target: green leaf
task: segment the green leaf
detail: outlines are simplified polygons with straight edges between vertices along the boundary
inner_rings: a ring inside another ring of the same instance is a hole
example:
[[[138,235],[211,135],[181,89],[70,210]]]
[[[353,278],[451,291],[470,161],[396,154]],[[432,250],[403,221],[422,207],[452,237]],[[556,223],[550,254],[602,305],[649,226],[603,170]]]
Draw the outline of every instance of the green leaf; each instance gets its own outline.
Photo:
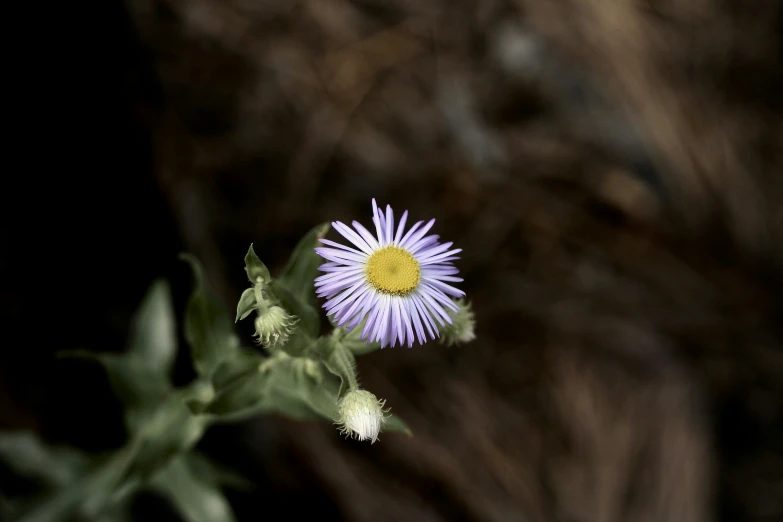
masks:
[[[92,520],[99,516],[111,516],[114,510],[143,482],[166,466],[171,459],[191,449],[202,435],[206,425],[206,418],[192,415],[183,404],[186,394],[176,393],[155,408],[133,409],[138,414],[131,441],[123,448],[101,463],[94,467],[82,457],[60,452],[41,452],[42,448],[29,441],[0,438],[0,454],[5,449],[12,451],[16,469],[26,468],[37,473],[48,473],[59,488],[54,494],[39,502],[21,518],[20,522],[54,522],[62,520]],[[73,469],[70,473],[63,465],[73,462]]]
[[[334,420],[336,416],[337,393],[339,388],[339,381],[324,370],[321,363],[312,359],[300,357],[290,357],[285,352],[279,351],[260,365],[255,372],[243,373],[222,389],[204,411],[216,422],[231,422],[264,413],[278,413],[297,420]]]
[[[219,391],[238,378],[247,374],[257,372],[260,366],[265,361],[258,352],[250,349],[240,349],[232,358],[226,360],[217,368],[212,377],[212,382],[215,390]]]
[[[215,417],[221,420],[225,420],[237,418],[244,418],[254,414],[262,409],[267,392],[266,387],[266,376],[257,369],[241,374],[216,392],[216,397],[203,409],[204,413]]]
[[[161,377],[167,380],[176,355],[176,328],[174,314],[169,285],[164,279],[158,279],[150,287],[136,314],[132,330],[130,334],[131,340],[129,348],[130,353],[137,355],[139,360],[153,371],[159,373]]]
[[[271,290],[280,303],[288,312],[297,316],[299,320],[297,332],[306,334],[309,338],[317,338],[320,332],[320,321],[317,310],[311,305],[299,298],[278,280],[273,280],[271,284]]]
[[[169,388],[166,381],[161,380],[159,374],[140,360],[138,358],[112,354],[103,354],[96,357],[103,365],[106,370],[113,388],[125,405],[131,406],[154,403],[166,394]]]
[[[59,356],[84,358],[99,362],[104,368],[114,391],[126,407],[126,423],[131,432],[143,418],[149,414],[171,390],[169,375],[176,353],[176,337],[174,315],[168,283],[164,280],[157,280],[150,287],[136,314],[130,336],[129,350],[120,354],[105,353],[101,354],[84,351],[63,352]]]
[[[352,352],[339,342],[332,338],[322,338],[318,340],[317,350],[322,362],[329,371],[340,378],[341,384],[337,394],[342,392],[344,386],[353,389],[358,388],[355,357]]]
[[[87,520],[92,519],[114,508],[126,499],[129,494],[133,492],[137,484],[133,482],[122,483],[123,479],[135,454],[135,447],[128,445],[92,469],[71,481],[52,495],[33,505],[32,509],[23,514],[16,522],[53,522],[69,520]]]
[[[247,288],[242,294],[238,303],[235,323],[240,320],[242,320],[247,317],[250,313],[256,309],[256,300],[254,288]]]
[[[278,349],[293,357],[299,357],[308,355],[313,349],[317,340],[301,331],[295,330],[286,344]]]
[[[182,456],[188,466],[196,476],[208,484],[214,487],[221,487],[226,486],[230,488],[248,490],[254,487],[253,482],[236,472],[223,466],[218,464],[201,453],[195,452],[189,452]]]
[[[413,434],[409,427],[397,416],[391,413],[386,419],[383,425],[382,430],[384,432],[401,432],[411,437]]]
[[[253,383],[264,360],[257,352],[249,349],[240,349],[232,358],[222,362],[212,375],[212,387],[213,393],[207,397],[197,397],[187,403],[193,413],[216,413],[220,415],[233,412],[239,409],[255,407],[262,394],[261,383]],[[211,411],[206,410],[211,407]]]
[[[168,391],[170,387],[167,381],[163,379],[156,369],[152,368],[134,354],[130,353],[118,354],[99,354],[81,350],[62,352],[58,356],[80,358],[97,361],[104,367],[114,391],[126,407],[133,408],[157,404]]]
[[[61,487],[66,485],[84,472],[90,463],[88,456],[74,449],[66,448],[56,448],[48,446],[34,434],[30,432],[0,432],[0,458],[17,475],[32,479],[38,480],[51,487]]]
[[[314,377],[312,369],[321,367],[320,363],[311,359],[301,358],[291,358],[272,369],[269,376],[268,385],[269,393],[265,400],[265,410],[276,412],[293,419],[300,420],[327,420],[334,421],[337,417],[337,405],[339,385],[337,380],[327,373],[321,373],[319,377]]]
[[[324,238],[331,226],[327,223],[323,223],[310,230],[296,246],[286,266],[279,277],[280,282],[295,296],[302,301],[312,306],[317,304],[314,288],[314,280],[318,275],[318,267],[323,263],[323,259],[315,252],[315,248],[320,245],[319,239]]]
[[[380,349],[380,343],[376,342],[369,343],[360,340],[359,342],[346,343],[346,346],[354,355],[359,356],[366,355],[370,353],[374,352]]]
[[[232,522],[236,520],[229,504],[220,489],[203,480],[192,471],[181,457],[171,461],[168,466],[153,479],[153,487],[167,496],[187,522]]]
[[[186,339],[191,348],[195,369],[201,375],[208,375],[224,360],[233,356],[237,349],[238,341],[233,331],[229,316],[222,304],[213,296],[205,284],[202,266],[196,258],[189,254],[182,254],[180,257],[191,265],[195,279],[195,288],[189,300],[186,311],[184,325]]]
[[[263,283],[268,283],[271,279],[270,273],[265,265],[261,261],[256,254],[253,248],[253,244],[252,243],[245,257],[245,270],[249,280],[252,284]]]
[[[193,448],[205,431],[208,419],[200,415],[194,415],[186,405],[187,394],[176,394],[163,403],[137,427],[132,443],[137,446],[137,453],[133,459],[132,476],[145,480],[161,470],[172,458]]]
[[[355,355],[363,355],[368,354],[380,349],[381,345],[377,342],[368,342],[360,338],[366,321],[366,317],[360,324],[355,327],[348,333],[345,327],[335,327],[334,335],[340,343],[351,351]]]

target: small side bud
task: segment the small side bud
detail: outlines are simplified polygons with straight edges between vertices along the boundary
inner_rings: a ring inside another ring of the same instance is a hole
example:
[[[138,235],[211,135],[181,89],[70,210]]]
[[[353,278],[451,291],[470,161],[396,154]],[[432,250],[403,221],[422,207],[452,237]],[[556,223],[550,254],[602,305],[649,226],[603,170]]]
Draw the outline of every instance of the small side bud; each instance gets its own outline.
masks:
[[[294,329],[298,320],[296,317],[289,314],[279,306],[276,305],[268,307],[265,311],[259,313],[255,320],[255,326],[256,330],[255,335],[259,343],[266,348],[274,348],[285,345]]]
[[[384,410],[385,401],[379,399],[369,391],[358,389],[348,393],[339,403],[338,408],[340,432],[362,441],[370,439],[373,444],[377,439],[385,419]]]
[[[455,302],[459,308],[459,312],[448,311],[453,321],[451,325],[447,325],[443,330],[440,340],[441,343],[445,343],[449,346],[470,342],[476,338],[474,329],[475,327],[475,317],[470,305],[462,299]]]

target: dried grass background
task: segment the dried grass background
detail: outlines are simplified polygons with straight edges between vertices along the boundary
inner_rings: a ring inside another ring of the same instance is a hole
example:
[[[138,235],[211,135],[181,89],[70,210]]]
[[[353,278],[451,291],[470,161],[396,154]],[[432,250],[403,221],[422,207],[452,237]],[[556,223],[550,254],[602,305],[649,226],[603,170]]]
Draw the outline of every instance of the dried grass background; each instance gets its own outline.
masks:
[[[215,437],[234,441],[239,458],[266,486],[265,504],[350,521],[770,521],[783,519],[783,158],[783,5],[780,1],[442,0],[126,0],[131,52],[122,67],[138,138],[131,152],[146,155],[161,197],[158,213],[173,224],[172,240],[204,260],[211,283],[230,307],[245,284],[240,259],[251,241],[268,265],[280,267],[298,237],[317,222],[368,218],[370,197],[409,211],[415,219],[436,216],[438,233],[465,249],[460,266],[478,319],[478,340],[451,350],[438,345],[376,352],[358,362],[363,385],[383,398],[413,428],[414,438],[388,434],[372,447],[343,441],[333,428],[265,419]],[[129,206],[139,212],[155,206],[142,198]],[[253,513],[252,500],[245,497],[241,513]]]

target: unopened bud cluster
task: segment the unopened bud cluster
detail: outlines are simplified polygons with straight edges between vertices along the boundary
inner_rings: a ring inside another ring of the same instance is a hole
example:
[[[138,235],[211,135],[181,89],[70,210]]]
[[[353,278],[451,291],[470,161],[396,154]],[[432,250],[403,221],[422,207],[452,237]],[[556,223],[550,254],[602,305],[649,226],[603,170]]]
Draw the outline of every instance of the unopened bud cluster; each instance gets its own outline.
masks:
[[[455,302],[459,309],[458,313],[450,310],[448,312],[452,319],[452,324],[446,326],[443,330],[441,337],[441,343],[445,343],[449,346],[466,343],[475,339],[475,316],[471,309],[470,304],[465,302],[464,299],[460,299]]]

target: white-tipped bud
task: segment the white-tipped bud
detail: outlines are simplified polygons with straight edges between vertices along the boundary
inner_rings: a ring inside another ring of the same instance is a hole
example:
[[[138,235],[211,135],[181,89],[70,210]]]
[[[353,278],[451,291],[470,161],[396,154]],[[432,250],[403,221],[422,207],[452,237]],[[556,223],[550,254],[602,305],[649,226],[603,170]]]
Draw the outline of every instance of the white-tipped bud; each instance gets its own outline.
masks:
[[[385,401],[379,399],[369,391],[358,389],[349,392],[340,402],[338,408],[340,432],[362,441],[370,439],[373,444],[377,439],[385,420],[384,409]]]
[[[289,315],[284,309],[279,306],[274,305],[259,313],[255,320],[255,326],[256,330],[255,335],[259,343],[267,348],[275,348],[285,345],[294,329],[298,320],[295,316]]]
[[[442,332],[441,339],[441,343],[445,343],[450,346],[457,344],[470,342],[476,338],[474,329],[475,327],[475,317],[470,305],[462,299],[455,302],[459,308],[459,312],[448,311],[453,321],[451,325],[446,325]]]

